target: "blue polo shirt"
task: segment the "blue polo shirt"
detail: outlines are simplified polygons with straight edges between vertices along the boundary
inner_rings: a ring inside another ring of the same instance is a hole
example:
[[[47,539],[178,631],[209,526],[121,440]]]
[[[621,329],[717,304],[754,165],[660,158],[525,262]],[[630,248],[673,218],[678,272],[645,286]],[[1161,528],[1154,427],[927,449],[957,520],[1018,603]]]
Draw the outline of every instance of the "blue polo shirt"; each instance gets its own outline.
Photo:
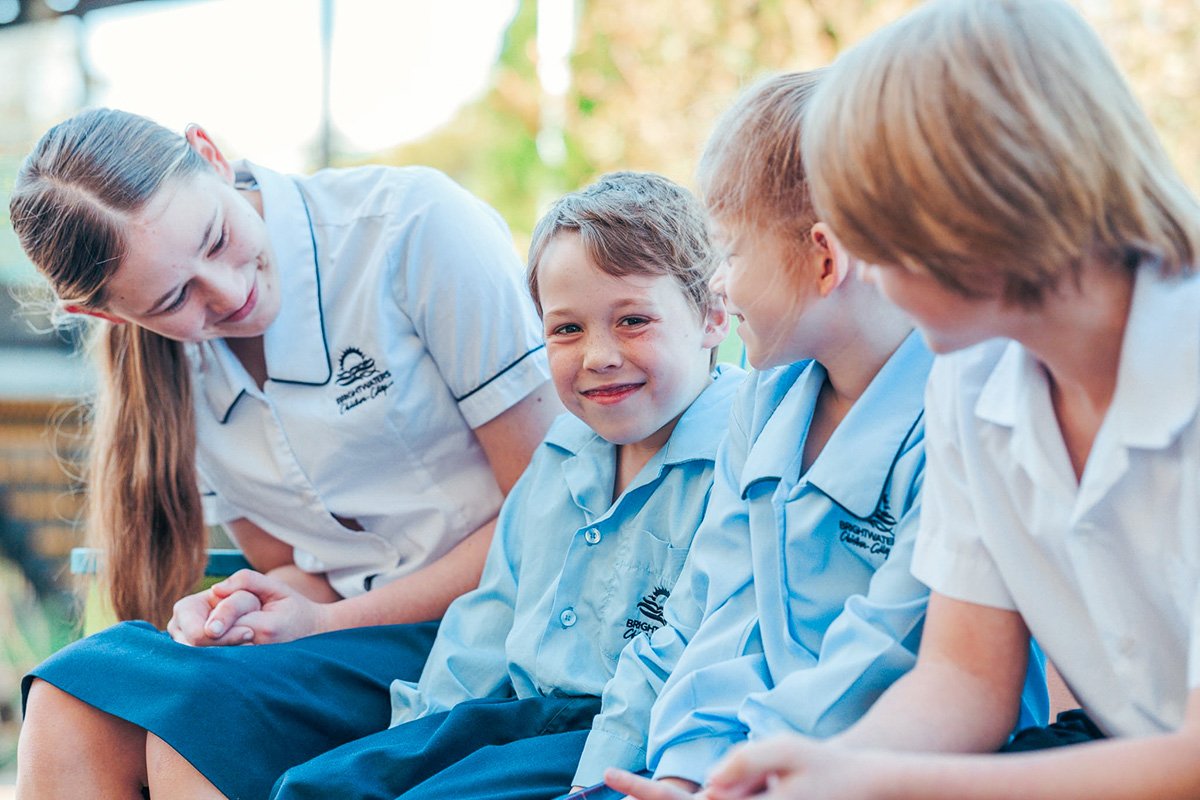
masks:
[[[620,653],[630,641],[644,638],[662,625],[662,607],[674,589],[708,500],[717,450],[736,389],[745,373],[735,368],[721,367],[717,376],[680,418],[669,439],[614,501],[616,448],[571,414],[558,418],[502,507],[479,587],[456,600],[447,610],[420,682],[395,681],[392,685],[392,726],[447,709],[465,700],[487,697],[599,696],[612,675]]]

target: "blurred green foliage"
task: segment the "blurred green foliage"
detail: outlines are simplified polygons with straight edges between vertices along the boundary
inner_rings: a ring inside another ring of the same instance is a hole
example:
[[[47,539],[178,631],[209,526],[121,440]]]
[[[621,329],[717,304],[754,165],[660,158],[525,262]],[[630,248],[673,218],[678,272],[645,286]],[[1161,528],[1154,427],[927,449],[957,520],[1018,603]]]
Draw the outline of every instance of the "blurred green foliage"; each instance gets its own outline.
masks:
[[[828,63],[840,50],[916,5],[912,0],[628,0],[580,0],[577,44],[572,61],[572,84],[565,102],[563,134],[567,158],[557,167],[542,162],[536,145],[545,103],[536,75],[536,0],[523,0],[508,32],[489,92],[428,139],[369,157],[374,162],[428,164],[444,170],[497,207],[510,224],[522,250],[541,210],[561,192],[576,188],[612,169],[652,169],[690,186],[695,160],[714,120],[740,89],[766,72],[811,68]],[[1183,176],[1195,188],[1200,181],[1200,35],[1200,0],[1073,0],[1109,45],[1151,116]]]

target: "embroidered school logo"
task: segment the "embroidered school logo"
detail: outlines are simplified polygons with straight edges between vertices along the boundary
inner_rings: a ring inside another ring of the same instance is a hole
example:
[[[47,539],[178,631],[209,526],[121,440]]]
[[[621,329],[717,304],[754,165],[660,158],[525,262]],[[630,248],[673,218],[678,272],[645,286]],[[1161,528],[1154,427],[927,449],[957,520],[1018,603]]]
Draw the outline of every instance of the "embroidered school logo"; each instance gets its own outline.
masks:
[[[339,385],[346,386],[376,374],[374,359],[369,358],[360,349],[353,347],[349,347],[343,351],[339,358],[339,369],[336,380]]]
[[[839,520],[839,538],[842,542],[884,559],[888,557],[894,544],[894,528],[897,520],[890,512],[886,492],[881,496],[875,511],[863,521],[868,524],[864,526],[847,520]]]
[[[887,494],[882,494],[876,509],[866,520],[874,528],[884,533],[891,534],[896,524],[896,519],[890,512]]]
[[[338,361],[337,385],[345,387],[354,386],[336,398],[340,415],[373,398],[384,395],[394,384],[389,370],[379,371],[375,365],[375,361],[356,347],[347,347],[341,354]]]
[[[643,632],[648,636],[666,624],[663,612],[665,601],[670,597],[670,591],[664,587],[656,586],[651,593],[644,596],[637,604],[637,608],[641,615],[650,621],[648,622],[638,618],[627,618],[626,627],[623,638],[629,640]]]

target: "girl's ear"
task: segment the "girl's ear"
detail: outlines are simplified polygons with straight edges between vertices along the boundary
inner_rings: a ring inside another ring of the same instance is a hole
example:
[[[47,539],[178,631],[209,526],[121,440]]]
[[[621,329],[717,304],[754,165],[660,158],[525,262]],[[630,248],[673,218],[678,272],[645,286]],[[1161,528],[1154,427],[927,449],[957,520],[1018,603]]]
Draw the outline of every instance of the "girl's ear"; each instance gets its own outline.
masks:
[[[66,304],[62,307],[65,312],[73,314],[80,314],[94,317],[105,320],[113,324],[125,324],[127,320],[104,312],[89,309],[73,304]]]
[[[729,320],[722,295],[712,295],[709,303],[709,307],[705,314],[702,344],[702,349],[710,349],[720,344],[727,336],[729,329]]]
[[[811,227],[810,236],[813,246],[813,257],[818,263],[818,288],[822,297],[826,297],[842,284],[851,271],[853,265],[850,257],[827,224],[823,222],[817,222]]]
[[[219,149],[204,129],[197,124],[191,123],[185,129],[184,136],[189,145],[206,161],[210,164],[222,179],[232,185],[234,181],[234,171]]]

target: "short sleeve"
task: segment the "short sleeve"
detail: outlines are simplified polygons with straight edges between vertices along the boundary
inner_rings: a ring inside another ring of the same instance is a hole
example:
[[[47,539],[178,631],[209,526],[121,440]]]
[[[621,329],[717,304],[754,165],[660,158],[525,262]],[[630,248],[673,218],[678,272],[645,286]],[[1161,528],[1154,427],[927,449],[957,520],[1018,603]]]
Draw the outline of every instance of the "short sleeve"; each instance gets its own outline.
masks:
[[[1015,604],[993,559],[979,535],[976,503],[971,490],[971,459],[980,457],[970,438],[976,436],[974,415],[965,409],[971,408],[973,395],[966,391],[958,376],[953,357],[935,360],[926,392],[926,469],[923,505],[912,565],[913,575],[936,592],[951,598],[1007,610],[1015,610]]]
[[[454,397],[466,422],[478,428],[515,404],[548,379],[542,331],[507,227],[499,214],[441,173],[424,168],[407,194],[415,200],[397,256],[401,261],[394,285],[398,302],[410,319]]]

